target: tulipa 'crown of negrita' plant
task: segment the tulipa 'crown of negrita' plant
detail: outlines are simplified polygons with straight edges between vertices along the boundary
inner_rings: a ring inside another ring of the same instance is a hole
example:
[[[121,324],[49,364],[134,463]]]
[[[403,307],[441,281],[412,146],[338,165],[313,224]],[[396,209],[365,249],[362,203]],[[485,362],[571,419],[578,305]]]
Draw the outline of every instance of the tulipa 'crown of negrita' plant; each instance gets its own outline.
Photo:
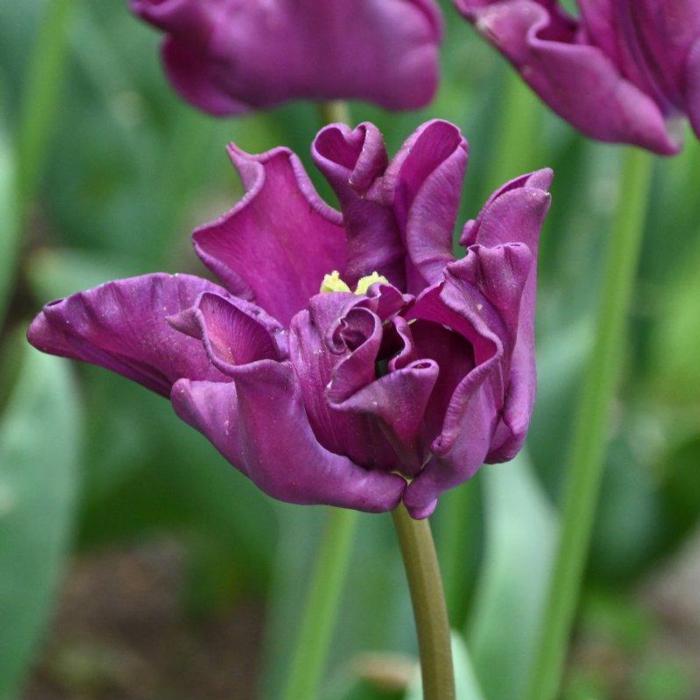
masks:
[[[323,503],[375,512],[393,509],[402,499],[415,519],[429,516],[442,492],[470,478],[484,462],[507,461],[519,451],[528,429],[535,393],[534,323],[538,237],[549,203],[550,171],[544,170],[515,179],[494,193],[476,219],[466,223],[460,239],[464,257],[453,255],[453,234],[468,155],[467,143],[454,125],[436,119],[421,126],[390,161],[380,133],[372,124],[328,126],[317,135],[312,150],[314,161],[337,194],[342,214],[321,201],[297,157],[284,147],[253,156],[232,145],[229,150],[247,193],[229,213],[193,233],[199,258],[221,279],[223,286],[189,275],[156,274],[115,281],[47,305],[30,326],[29,339],[40,350],[101,365],[170,398],[179,416],[206,435],[231,463],[274,498],[301,504]]]

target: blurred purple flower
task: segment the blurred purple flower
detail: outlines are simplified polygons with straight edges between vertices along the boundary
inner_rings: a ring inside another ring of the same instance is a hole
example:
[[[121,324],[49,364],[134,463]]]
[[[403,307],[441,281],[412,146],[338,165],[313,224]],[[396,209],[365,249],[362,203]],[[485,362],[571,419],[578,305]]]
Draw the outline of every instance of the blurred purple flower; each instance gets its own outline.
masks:
[[[511,61],[534,91],[557,113],[588,136],[604,141],[630,143],[664,155],[676,154],[681,145],[673,130],[672,119],[685,115],[689,118],[696,134],[700,135],[700,6],[697,0],[578,0],[580,19],[575,19],[566,13],[557,0],[454,0],[461,13]]]
[[[415,109],[430,102],[439,83],[438,49],[442,32],[442,17],[435,0],[248,0],[131,0],[132,11],[166,33],[162,54],[165,69],[173,85],[183,98],[202,110],[215,115],[239,114],[251,110],[270,107],[292,99],[364,99],[390,109]]]
[[[390,163],[380,132],[368,122],[355,129],[335,124],[320,131],[312,147],[314,160],[337,194],[343,215],[320,200],[297,157],[283,147],[252,156],[231,145],[229,153],[243,180],[247,194],[227,215],[193,233],[196,252],[226,288],[193,276],[157,274],[116,281],[47,305],[30,326],[29,341],[43,351],[102,365],[172,399],[177,415],[206,435],[219,451],[270,496],[296,503],[323,503],[369,511],[392,510],[402,498],[416,519],[431,514],[440,493],[470,478],[483,463],[509,460],[520,450],[528,428],[535,394],[534,325],[537,250],[540,227],[549,206],[551,171],[543,170],[509,182],[492,196],[476,220],[468,221],[460,238],[467,254],[459,260],[453,256],[453,233],[468,156],[467,144],[456,127],[442,120],[421,125]]]

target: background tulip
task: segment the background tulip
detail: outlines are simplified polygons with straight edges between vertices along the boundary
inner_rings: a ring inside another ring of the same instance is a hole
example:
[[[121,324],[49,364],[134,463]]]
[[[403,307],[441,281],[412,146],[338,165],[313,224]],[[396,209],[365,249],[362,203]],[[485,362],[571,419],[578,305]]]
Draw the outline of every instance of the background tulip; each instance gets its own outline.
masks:
[[[456,6],[475,27],[511,61],[523,78],[551,108],[585,134],[599,140],[634,144],[664,155],[675,154],[680,148],[679,132],[672,122],[685,115],[689,118],[696,134],[700,134],[700,23],[697,3],[693,0],[579,0],[580,18],[567,14],[560,2],[549,0],[455,0]]]
[[[432,100],[438,84],[438,51],[442,30],[441,13],[434,0],[360,0],[350,3],[339,0],[314,1],[310,0],[275,0],[268,2],[229,0],[131,0],[133,12],[167,34],[161,50],[164,66],[172,84],[182,97],[200,109],[215,115],[239,114],[251,110],[267,108],[292,99],[360,99],[373,102],[390,109],[416,109]]]

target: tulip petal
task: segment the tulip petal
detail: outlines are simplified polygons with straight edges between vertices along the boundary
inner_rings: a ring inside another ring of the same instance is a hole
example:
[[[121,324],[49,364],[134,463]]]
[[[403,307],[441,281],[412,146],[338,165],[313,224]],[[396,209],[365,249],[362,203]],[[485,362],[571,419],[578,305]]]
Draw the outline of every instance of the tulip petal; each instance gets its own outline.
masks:
[[[351,508],[368,512],[381,512],[392,510],[401,499],[406,484],[401,477],[385,472],[364,470],[345,457],[330,452],[319,444],[309,424],[294,373],[288,364],[265,360],[240,367],[233,383],[192,382],[184,379],[176,384],[171,395],[175,410],[181,418],[206,436],[226,459],[248,476],[255,484],[269,495],[283,501],[300,504],[323,504]]]
[[[226,379],[210,362],[202,343],[174,330],[165,319],[190,307],[202,292],[209,291],[226,295],[223,289],[203,279],[187,275],[169,275],[160,273],[114,281],[46,305],[30,326],[28,333],[29,342],[41,351],[98,365],[127,377],[164,396],[169,396],[172,384],[182,377],[220,381]]]
[[[327,391],[335,381],[337,393],[349,394],[374,381],[376,374],[376,361],[382,338],[381,321],[367,309],[356,307],[361,300],[358,296],[355,302],[331,298],[340,295],[324,294],[312,300],[310,311],[302,311],[293,319],[290,329],[290,358],[299,380],[305,406],[313,431],[321,443],[332,452],[348,455],[353,461],[367,467],[389,470],[398,468],[396,455],[379,425],[369,417],[336,410],[328,400]],[[338,322],[339,315],[333,314],[339,303],[352,304],[341,316],[343,322]],[[339,329],[344,323],[350,346],[346,347],[339,337]],[[373,320],[369,324],[363,323],[365,316]]]
[[[527,294],[534,266],[533,257],[528,247],[521,243],[491,247],[472,246],[466,258],[449,266],[448,275],[454,284],[461,288],[466,297],[476,287],[498,314],[503,328],[500,334],[504,351],[500,362],[505,380],[504,398],[505,404],[499,412],[499,421],[487,460],[491,462],[508,460],[517,454],[524,440],[530,423],[536,390],[535,346],[534,341],[534,285],[531,296]],[[446,420],[443,436],[448,431]]]
[[[405,498],[406,506],[415,518],[427,517],[432,511],[441,492],[455,486],[472,477],[484,462],[500,456],[505,442],[510,446],[516,438],[508,421],[512,413],[529,423],[530,405],[524,407],[519,397],[512,406],[510,395],[517,391],[520,380],[534,386],[534,377],[513,377],[511,356],[520,326],[523,294],[533,266],[533,257],[526,244],[517,243],[488,248],[477,245],[470,247],[467,257],[448,266],[443,284],[426,291],[418,300],[411,314],[428,321],[446,326],[470,341],[474,351],[473,366],[470,358],[464,357],[460,363],[465,372],[461,376],[451,373],[435,399],[442,402],[440,409],[444,416],[440,433],[432,442],[433,458],[408,487]],[[430,341],[424,337],[416,347],[425,347]],[[450,399],[445,406],[448,391]]]
[[[169,75],[182,95],[196,106],[217,115],[270,107],[291,99],[366,99],[390,109],[414,109],[425,105],[432,99],[438,83],[438,46],[441,39],[442,23],[439,7],[434,0],[327,0],[322,3],[294,0],[269,0],[263,3],[237,0],[133,0],[132,7],[137,14],[167,33],[164,55]],[[215,16],[214,29],[203,39],[199,31],[190,32],[182,17],[193,16],[193,29],[197,31],[203,15]],[[191,66],[187,64],[186,55],[192,58]]]
[[[462,245],[478,245],[493,247],[512,242],[524,244],[530,252],[533,260],[537,259],[541,227],[550,205],[551,199],[548,189],[551,185],[552,173],[548,168],[516,179],[506,184],[491,197],[476,220],[466,225],[461,241]],[[537,272],[536,264],[531,264],[520,304],[496,303],[505,315],[508,309],[518,309],[517,333],[512,330],[513,318],[509,321],[514,340],[510,362],[510,376],[503,418],[488,461],[505,461],[512,458],[520,449],[527,433],[536,395],[535,333],[534,327],[536,306]]]
[[[159,29],[181,35],[187,35],[192,43],[203,43],[212,33],[221,16],[216,3],[208,2],[192,2],[192,0],[131,0],[130,5],[132,12]]]
[[[332,383],[327,393],[330,406],[337,411],[354,415],[367,417],[377,425],[394,450],[396,457],[394,468],[405,474],[417,473],[422,466],[429,442],[421,440],[426,410],[439,373],[438,365],[430,359],[422,359],[381,377],[362,387],[354,393],[344,394],[343,388],[336,383]]]
[[[259,155],[250,155],[231,145],[230,154],[241,175],[247,194],[230,212],[214,222],[198,229],[193,235],[196,251],[205,264],[217,274],[234,294],[253,301],[286,326],[294,314],[306,306],[310,297],[318,293],[324,276],[334,270],[344,271],[346,261],[345,238],[340,215],[321,201],[297,157],[286,149],[279,148]]]
[[[459,439],[444,447],[434,444],[433,457],[417,477],[408,485],[404,498],[404,502],[411,516],[417,519],[427,518],[434,510],[439,496],[442,492],[459,485],[473,476],[485,461],[489,448],[494,426],[495,407],[492,394],[487,388],[488,370],[483,366],[474,370],[461,386],[459,394],[459,407],[461,435]]]
[[[518,177],[504,185],[490,196],[477,218],[466,223],[459,243],[465,247],[475,244],[491,247],[514,242],[524,243],[533,253],[537,252],[541,227],[551,202],[550,188],[553,176],[552,170],[547,168]]]
[[[472,365],[473,358],[454,353],[455,367],[450,366],[442,389],[444,393],[436,397],[444,416],[440,434],[433,440],[431,447],[433,457],[407,488],[403,501],[413,518],[421,519],[429,516],[436,507],[438,498],[441,493],[471,478],[486,460],[498,422],[499,414],[503,401],[503,382],[502,375],[503,349],[502,338],[504,331],[494,311],[476,289],[470,291],[468,287],[449,275],[444,285],[427,291],[417,311],[421,316],[449,327],[467,338],[471,336],[477,362]],[[421,347],[428,345],[428,339],[418,339]],[[467,370],[463,375],[461,369]]]
[[[674,141],[667,128],[664,115],[655,100],[625,78],[613,61],[597,46],[580,42],[581,33],[577,24],[557,10],[555,3],[538,0],[455,0],[457,7],[467,19],[474,23],[477,29],[509,59],[532,89],[558,114],[588,136],[604,141],[632,143],[664,155],[677,153],[680,145]]]
[[[411,263],[408,270],[408,291],[416,293],[439,280],[445,265],[454,259],[452,240],[468,158],[468,144],[457,127],[445,121],[433,120],[419,127],[403,146],[390,165],[385,178],[384,188],[393,201],[393,207]]]
[[[219,117],[243,114],[250,110],[250,106],[221,88],[226,67],[202,54],[197,47],[168,36],[163,43],[161,53],[164,69],[173,87],[185,101],[211,115]]]
[[[398,287],[405,286],[405,251],[393,212],[383,196],[381,181],[389,162],[381,133],[373,124],[363,123],[354,129],[342,124],[330,125],[319,132],[312,146],[313,159],[333,188],[339,200],[348,237],[348,260],[344,278],[353,287],[362,276],[377,271]]]
[[[286,340],[282,326],[255,305],[240,299],[228,298],[205,292],[199,296],[193,307],[168,320],[173,327],[202,341],[212,364],[225,374],[232,375],[236,366],[264,359],[281,360],[285,355]]]
[[[441,433],[447,409],[456,389],[464,379],[474,368],[474,357],[471,344],[465,341],[462,335],[438,323],[421,320],[416,320],[409,327],[412,356],[416,358],[429,359],[435,362],[439,368],[439,374],[425,412],[423,428],[424,440],[430,444]]]
[[[688,111],[691,124],[696,135],[700,138],[700,37],[689,53],[686,71],[686,92],[688,104]]]

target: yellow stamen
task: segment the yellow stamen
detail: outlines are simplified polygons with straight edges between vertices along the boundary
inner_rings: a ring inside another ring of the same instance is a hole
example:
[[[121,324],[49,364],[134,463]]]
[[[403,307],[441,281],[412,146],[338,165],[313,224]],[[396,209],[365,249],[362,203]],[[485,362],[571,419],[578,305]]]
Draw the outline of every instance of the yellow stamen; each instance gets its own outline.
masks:
[[[326,274],[322,282],[320,290],[321,293],[338,292],[344,292],[348,293],[351,291],[348,285],[341,279],[338,271],[334,271],[330,274]],[[376,271],[369,275],[359,278],[354,294],[362,296],[366,294],[370,287],[374,284],[378,283],[389,284],[388,280],[383,276],[379,275]]]
[[[320,293],[341,292],[349,292],[351,291],[347,284],[340,278],[340,274],[338,271],[334,271],[330,274],[326,274],[323,279],[320,289]]]
[[[372,274],[362,277],[358,282],[355,290],[355,294],[360,295],[365,295],[370,287],[374,284],[379,283],[388,284],[388,280],[383,276],[379,275],[375,270]]]

